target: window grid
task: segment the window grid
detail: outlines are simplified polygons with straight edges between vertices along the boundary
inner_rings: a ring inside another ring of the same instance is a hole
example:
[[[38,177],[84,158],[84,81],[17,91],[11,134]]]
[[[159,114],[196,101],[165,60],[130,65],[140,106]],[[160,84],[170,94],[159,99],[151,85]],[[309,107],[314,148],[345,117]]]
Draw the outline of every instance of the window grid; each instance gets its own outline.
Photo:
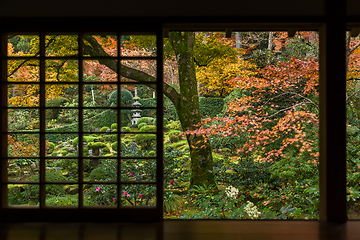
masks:
[[[2,178],[3,187],[2,208],[10,207],[7,203],[7,184],[35,184],[40,187],[39,196],[39,208],[47,208],[45,203],[46,197],[46,184],[52,184],[56,185],[63,184],[77,184],[79,189],[78,194],[78,208],[84,208],[84,184],[115,184],[117,187],[117,209],[126,207],[121,205],[121,200],[122,186],[127,184],[136,185],[146,185],[153,184],[156,188],[156,207],[157,211],[162,213],[162,175],[162,163],[161,159],[163,146],[162,139],[162,111],[156,111],[157,125],[157,131],[151,133],[156,134],[157,144],[157,152],[156,157],[140,157],[136,156],[124,157],[121,156],[121,144],[122,134],[130,134],[120,132],[121,124],[121,110],[126,109],[134,109],[131,107],[125,107],[121,106],[121,87],[125,85],[130,85],[145,84],[149,82],[122,82],[121,77],[121,65],[123,60],[155,60],[156,66],[156,82],[150,82],[155,86],[159,96],[162,96],[162,81],[160,81],[162,74],[162,40],[159,33],[156,34],[157,44],[157,56],[142,57],[135,57],[121,56],[121,38],[122,34],[118,31],[117,52],[117,56],[113,57],[90,57],[84,56],[83,47],[83,33],[77,34],[78,52],[78,56],[65,57],[61,57],[46,56],[46,33],[39,33],[39,55],[27,57],[8,56],[4,49],[7,49],[8,35],[3,33],[2,40],[2,47],[3,51],[2,62],[3,94],[2,100],[3,106],[3,113],[6,113],[6,119],[8,109],[39,109],[40,128],[38,132],[14,131],[9,131],[7,126],[2,125],[3,133],[3,141],[6,137],[6,144],[3,145],[3,153],[7,156],[3,156],[2,167],[3,171]],[[94,134],[94,132],[83,131],[84,127],[84,109],[112,109],[117,110],[117,122],[119,131],[116,133],[118,152],[116,157],[84,157],[82,145],[84,134]],[[117,93],[117,107],[84,107],[83,103],[84,99],[84,88],[86,84],[90,84],[90,82],[84,82],[83,75],[83,66],[84,60],[98,60],[102,58],[117,60],[117,82],[91,82],[91,84],[105,85],[107,84],[116,85]],[[55,158],[60,159],[73,159],[76,157],[54,157],[46,156],[46,134],[73,134],[78,136],[79,140],[78,156],[76,158],[78,161],[78,181],[73,181],[50,182],[45,179],[46,171],[46,160]],[[22,158],[39,160],[39,173],[40,177],[39,182],[29,181],[8,181],[7,164],[8,160],[20,158],[16,156],[8,156],[8,147],[7,134],[30,134],[39,135],[40,151],[38,157],[20,157]],[[156,160],[156,181],[123,181],[121,167],[122,166],[121,159],[143,159]],[[71,84],[77,86],[78,90],[78,107],[46,107],[46,84]],[[117,160],[117,181],[84,181],[84,159],[104,159],[104,158]],[[78,110],[78,131],[54,132],[48,132],[46,129],[46,109],[73,109]],[[63,81],[59,82],[46,81],[46,60],[51,59],[73,59],[78,61],[78,77],[76,82]],[[30,107],[8,107],[8,84],[34,84],[39,85],[40,90],[39,99],[39,105]],[[34,59],[39,60],[40,65],[39,70],[39,81],[31,82],[12,82],[8,80],[6,71],[8,64],[8,60],[15,60],[21,60]],[[161,109],[163,99],[157,98],[157,107],[141,107],[138,109]],[[151,132],[144,132],[136,134],[148,134]]]

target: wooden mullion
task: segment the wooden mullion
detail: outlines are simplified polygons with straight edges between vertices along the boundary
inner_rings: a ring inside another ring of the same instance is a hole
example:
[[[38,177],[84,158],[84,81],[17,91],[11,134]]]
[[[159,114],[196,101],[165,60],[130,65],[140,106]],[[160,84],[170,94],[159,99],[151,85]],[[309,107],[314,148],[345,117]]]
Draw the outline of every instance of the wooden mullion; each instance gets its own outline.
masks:
[[[121,57],[121,34],[119,31],[117,34],[118,41],[117,42],[117,55],[118,59],[117,60],[118,64],[117,69],[117,125],[118,123],[117,132],[117,143],[118,141],[117,150],[118,148],[117,155],[117,163],[118,168],[117,175],[117,197],[118,201],[117,208],[121,208],[122,187],[121,182],[121,177],[122,161],[120,160],[122,156],[121,155],[121,128],[122,124],[121,119]]]
[[[1,186],[0,195],[0,208],[4,208],[8,206],[7,185],[7,180],[8,172],[7,174],[8,158],[7,160],[8,154],[8,139],[7,128],[8,120],[7,107],[8,103],[7,92],[7,58],[6,60],[7,52],[7,33],[2,33],[1,38],[1,49],[0,47],[1,55],[1,113],[1,143],[0,152],[1,150],[0,158],[1,156],[0,163],[0,175],[1,173],[0,182],[0,188]]]
[[[45,46],[45,33],[40,33],[40,90],[40,176],[39,180],[40,188],[40,208],[44,208],[45,206],[46,195],[45,174],[46,170],[45,169],[45,155],[46,143],[45,145],[46,137],[45,133],[46,127],[45,129],[46,123],[46,118],[45,114],[46,114],[45,108],[46,104],[46,92],[45,79],[46,75],[45,70],[46,61],[45,56],[46,51]]]
[[[78,177],[79,198],[78,203],[79,201],[79,208],[83,208],[84,204],[83,203],[84,178],[83,180],[84,174],[83,176],[84,168],[83,146],[83,120],[84,122],[83,115],[83,61],[83,34],[79,32],[78,37],[78,51],[79,57],[78,61],[79,67],[79,81],[78,92],[79,90],[78,99],[79,97],[78,111],[79,117],[78,115],[79,123],[78,131],[79,137],[78,135],[79,139],[78,146],[79,144],[78,155],[78,173],[79,179]]]
[[[157,194],[156,198],[157,220],[163,220],[163,108],[163,49],[163,29],[160,25],[157,30],[156,36],[157,52],[157,59],[156,63],[157,67],[157,99],[156,97],[157,105],[157,146],[157,150],[156,155],[157,159],[156,164],[156,190]]]

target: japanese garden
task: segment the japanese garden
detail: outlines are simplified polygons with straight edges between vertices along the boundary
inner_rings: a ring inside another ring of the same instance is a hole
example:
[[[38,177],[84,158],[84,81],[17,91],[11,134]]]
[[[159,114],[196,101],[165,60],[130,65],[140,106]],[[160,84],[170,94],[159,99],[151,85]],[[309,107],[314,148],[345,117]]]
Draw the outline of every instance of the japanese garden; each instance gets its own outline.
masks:
[[[46,61],[38,59],[41,50],[40,37],[36,35],[12,35],[8,37],[8,63],[8,170],[8,204],[19,206],[39,205],[39,188],[40,170],[40,154],[45,156],[45,180],[57,184],[46,184],[46,206],[77,206],[79,202],[79,175],[84,181],[82,196],[84,206],[114,207],[118,204],[129,207],[156,205],[157,142],[163,141],[164,219],[294,219],[305,220],[318,219],[319,187],[319,40],[317,32],[301,31],[292,36],[285,32],[234,32],[230,37],[221,32],[170,32],[163,45],[163,79],[158,79],[156,61],[157,52],[156,37],[152,35],[83,35],[83,44],[79,43],[76,35],[47,35],[45,39]],[[352,37],[347,33],[347,199],[349,220],[360,218],[360,50],[360,39]],[[163,130],[157,129],[157,111],[163,111]],[[163,81],[163,96],[158,95],[156,81]],[[43,63],[45,85],[40,85],[40,67]],[[45,146],[41,146],[39,131],[45,131]],[[157,105],[157,98],[164,98],[163,110]],[[79,70],[79,51],[84,57]],[[119,55],[124,59],[119,63],[113,58]],[[116,182],[126,182],[119,190]],[[163,132],[163,139],[158,139],[159,133]],[[45,91],[45,96],[40,96],[40,91]],[[79,89],[80,78],[83,88]],[[138,181],[145,184],[131,184]],[[79,155],[83,162],[79,163]]]

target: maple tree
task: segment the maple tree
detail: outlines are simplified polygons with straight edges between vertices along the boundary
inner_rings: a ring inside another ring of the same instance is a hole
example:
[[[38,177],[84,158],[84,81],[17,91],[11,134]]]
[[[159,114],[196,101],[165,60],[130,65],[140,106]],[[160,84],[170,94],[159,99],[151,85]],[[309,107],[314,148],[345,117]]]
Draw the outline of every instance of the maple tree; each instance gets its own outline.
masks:
[[[246,78],[253,75],[253,71],[256,67],[255,65],[243,59],[244,50],[234,48],[234,41],[225,37],[219,33],[197,33],[196,36],[195,60],[196,68],[196,77],[198,81],[199,89],[200,94],[213,96],[226,97],[235,87],[226,81],[239,76]]]

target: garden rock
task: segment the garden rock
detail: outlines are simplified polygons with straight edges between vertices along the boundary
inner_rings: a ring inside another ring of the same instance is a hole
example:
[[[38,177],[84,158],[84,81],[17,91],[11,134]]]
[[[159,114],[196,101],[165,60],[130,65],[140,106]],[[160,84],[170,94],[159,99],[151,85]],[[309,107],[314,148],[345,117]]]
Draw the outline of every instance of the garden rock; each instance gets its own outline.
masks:
[[[129,145],[129,148],[136,150],[138,150],[139,149],[136,143],[135,142],[131,142]]]
[[[104,134],[108,135],[109,133],[113,132],[113,129],[107,129]]]
[[[77,151],[73,148],[68,147],[66,151],[68,152],[66,153],[74,153]]]

